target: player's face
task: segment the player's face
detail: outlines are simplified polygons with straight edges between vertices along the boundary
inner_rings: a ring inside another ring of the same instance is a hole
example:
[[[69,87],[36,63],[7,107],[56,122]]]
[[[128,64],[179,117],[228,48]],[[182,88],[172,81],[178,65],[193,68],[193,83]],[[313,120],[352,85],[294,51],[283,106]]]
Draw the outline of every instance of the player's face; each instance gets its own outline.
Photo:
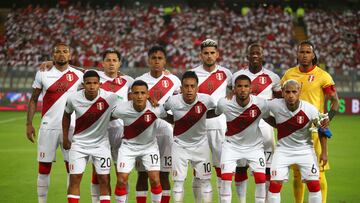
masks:
[[[146,102],[149,97],[148,88],[147,90],[146,86],[135,86],[133,87],[132,88],[132,99],[134,103],[134,105],[139,106],[145,106],[146,104]]]
[[[53,57],[55,64],[62,66],[68,64],[71,58],[70,51],[68,46],[60,45],[59,45],[55,47],[53,53]]]
[[[181,90],[182,92],[183,98],[186,103],[190,104],[194,102],[196,98],[198,90],[198,85],[196,81],[196,79],[192,78],[185,78],[182,82]]]
[[[165,55],[162,51],[157,51],[150,55],[150,57],[148,59],[148,64],[149,66],[152,71],[163,71],[166,64],[166,60]]]
[[[312,64],[312,60],[313,60],[315,56],[313,51],[312,46],[305,44],[303,45],[301,45],[298,50],[298,61],[301,66],[306,67]]]
[[[287,105],[287,106],[294,107],[299,103],[299,99],[300,91],[299,87],[296,85],[288,85],[287,87],[283,89],[283,96]]]
[[[214,66],[219,56],[218,50],[214,47],[206,47],[202,49],[200,54],[200,58],[203,64],[204,65],[208,67]]]
[[[100,86],[100,82],[98,77],[88,77],[84,79],[83,86],[85,90],[85,94],[90,97],[95,98],[97,96]]]
[[[263,51],[261,47],[257,46],[252,46],[251,48],[250,46],[249,54],[247,55],[247,59],[248,57],[250,67],[260,67],[262,66],[263,56]]]
[[[251,82],[247,80],[237,80],[235,86],[233,90],[235,95],[236,95],[237,99],[241,100],[239,101],[243,101],[247,99],[248,99],[251,92]]]
[[[104,69],[104,72],[107,74],[114,74],[118,72],[121,64],[120,60],[117,55],[116,53],[108,53],[104,59],[102,64]]]

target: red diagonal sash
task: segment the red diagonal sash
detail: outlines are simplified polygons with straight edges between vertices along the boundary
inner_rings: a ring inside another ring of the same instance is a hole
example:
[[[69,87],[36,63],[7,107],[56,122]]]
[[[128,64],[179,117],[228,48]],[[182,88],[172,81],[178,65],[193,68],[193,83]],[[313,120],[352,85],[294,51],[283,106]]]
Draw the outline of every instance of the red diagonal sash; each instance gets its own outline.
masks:
[[[232,136],[236,134],[240,133],[248,127],[261,115],[261,111],[257,105],[253,104],[251,106],[242,113],[236,118],[231,121],[227,122],[227,129],[226,136]]]
[[[213,73],[204,81],[199,85],[199,93],[202,93],[210,95],[218,89],[223,83],[227,78],[227,76],[225,72],[220,70],[217,70],[217,71]]]
[[[270,76],[266,74],[262,74],[258,76],[252,81],[251,87],[252,85],[252,93],[253,95],[257,95],[259,94],[270,85],[271,85],[272,81],[273,80],[269,77]]]
[[[91,105],[90,107],[83,115],[76,119],[75,129],[74,134],[75,135],[85,130],[95,123],[104,113],[109,107],[109,105],[106,100],[100,97],[101,98],[98,98],[96,102]]]
[[[149,91],[150,96],[158,101],[165,95],[169,92],[174,85],[174,84],[171,79],[165,76],[163,76]]]
[[[309,121],[309,119],[305,113],[301,110],[298,113],[291,118],[284,122],[276,125],[277,126],[278,134],[277,136],[278,140],[290,135],[296,131],[301,129],[305,127]]]
[[[76,83],[79,78],[78,77],[75,73],[69,70],[64,74],[47,89],[45,94],[43,98],[42,115],[43,116],[44,116],[54,103],[67,91]]]
[[[101,88],[107,91],[115,93],[120,90],[124,85],[125,87],[125,85],[127,81],[125,79],[118,77],[116,78],[112,81],[107,81],[101,85]]]
[[[148,110],[130,125],[126,126],[124,126],[124,138],[127,139],[131,139],[138,136],[139,135],[147,129],[157,118],[157,117],[154,113],[149,110]]]
[[[200,120],[205,113],[206,113],[207,109],[205,105],[199,101],[183,116],[183,117],[176,121],[175,120],[174,131],[174,135],[177,136],[182,134],[188,130]]]

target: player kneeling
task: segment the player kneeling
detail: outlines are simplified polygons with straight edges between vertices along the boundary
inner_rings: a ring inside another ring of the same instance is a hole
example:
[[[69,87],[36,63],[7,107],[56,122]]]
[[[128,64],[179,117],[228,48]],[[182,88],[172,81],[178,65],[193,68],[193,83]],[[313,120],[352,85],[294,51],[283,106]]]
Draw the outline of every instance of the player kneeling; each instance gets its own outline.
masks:
[[[278,130],[278,141],[277,147],[275,150],[271,171],[271,180],[269,189],[268,200],[269,203],[279,203],[281,199],[280,197],[280,193],[283,181],[288,179],[289,167],[295,163],[300,169],[302,179],[307,185],[309,191],[308,202],[311,203],[322,203],[322,198],[320,190],[319,171],[317,160],[312,141],[310,128],[313,124],[317,125],[320,113],[314,106],[307,102],[299,100],[300,90],[300,86],[298,82],[294,80],[287,80],[283,86],[283,95],[284,99],[275,99],[269,102],[269,107],[275,118],[274,125],[276,121],[276,127]],[[325,165],[327,161],[327,138],[324,136],[320,136],[320,140],[322,151],[320,158],[323,165]],[[319,127],[324,128],[328,126],[329,119],[323,119]]]
[[[68,203],[79,203],[80,195],[80,184],[88,159],[91,157],[97,173],[100,186],[100,203],[110,203],[110,190],[109,175],[111,164],[111,155],[109,142],[107,134],[107,127],[110,120],[111,113],[116,103],[118,98],[115,94],[100,90],[100,79],[97,72],[90,70],[85,73],[83,77],[83,90],[73,93],[67,100],[62,122],[63,128],[63,141],[65,149],[70,149],[69,154],[69,161],[70,183],[68,189]],[[69,128],[71,120],[71,114],[75,111],[76,117],[75,131],[71,143],[68,137]]]
[[[132,101],[129,101],[117,106],[113,112],[111,117],[123,119],[124,125],[124,134],[121,145],[118,152],[117,169],[117,182],[115,192],[117,203],[125,203],[127,199],[127,191],[126,187],[129,175],[135,164],[136,158],[140,159],[144,165],[150,179],[151,191],[151,198],[153,203],[160,203],[162,192],[159,175],[160,167],[159,149],[155,138],[154,129],[154,125],[157,118],[168,116],[162,106],[153,108],[148,100],[149,96],[148,86],[143,80],[138,80],[133,83],[131,88],[132,96]]]

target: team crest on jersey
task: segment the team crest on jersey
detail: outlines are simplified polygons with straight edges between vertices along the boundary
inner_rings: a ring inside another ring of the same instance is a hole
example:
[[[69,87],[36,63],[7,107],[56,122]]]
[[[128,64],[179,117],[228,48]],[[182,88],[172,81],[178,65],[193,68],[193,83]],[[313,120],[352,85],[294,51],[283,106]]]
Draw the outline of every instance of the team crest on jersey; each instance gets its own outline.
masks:
[[[195,106],[195,111],[198,115],[199,114],[202,112],[202,107],[200,105],[196,105],[198,106]]]
[[[101,111],[102,110],[104,109],[104,103],[102,102],[98,102],[97,105],[97,109]]]
[[[218,80],[222,80],[224,78],[223,73],[216,73],[216,79]]]
[[[66,74],[66,78],[70,83],[74,78],[72,74]]]
[[[120,78],[116,78],[115,81],[116,84],[121,85],[122,83],[122,79]]]
[[[147,114],[143,116],[145,117],[144,118],[145,122],[150,122],[152,118],[151,114]]]
[[[314,75],[309,75],[308,80],[309,82],[313,82],[314,80]]]
[[[267,80],[267,78],[263,76],[259,77],[259,83],[263,85],[266,84]]]
[[[250,110],[249,114],[251,115],[249,116],[253,118],[257,116],[257,111],[255,110]]]
[[[162,86],[166,88],[169,87],[169,82],[166,80],[162,80]]]
[[[297,123],[299,124],[303,124],[305,120],[304,116],[297,116]]]

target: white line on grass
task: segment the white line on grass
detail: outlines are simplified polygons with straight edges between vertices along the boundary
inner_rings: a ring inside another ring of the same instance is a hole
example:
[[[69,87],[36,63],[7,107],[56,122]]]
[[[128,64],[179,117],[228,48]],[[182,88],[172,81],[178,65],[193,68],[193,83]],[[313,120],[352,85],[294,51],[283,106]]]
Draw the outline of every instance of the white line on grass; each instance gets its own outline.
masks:
[[[4,120],[0,120],[0,124],[8,123],[19,120],[26,118],[26,116],[21,116],[23,117],[18,117]]]

